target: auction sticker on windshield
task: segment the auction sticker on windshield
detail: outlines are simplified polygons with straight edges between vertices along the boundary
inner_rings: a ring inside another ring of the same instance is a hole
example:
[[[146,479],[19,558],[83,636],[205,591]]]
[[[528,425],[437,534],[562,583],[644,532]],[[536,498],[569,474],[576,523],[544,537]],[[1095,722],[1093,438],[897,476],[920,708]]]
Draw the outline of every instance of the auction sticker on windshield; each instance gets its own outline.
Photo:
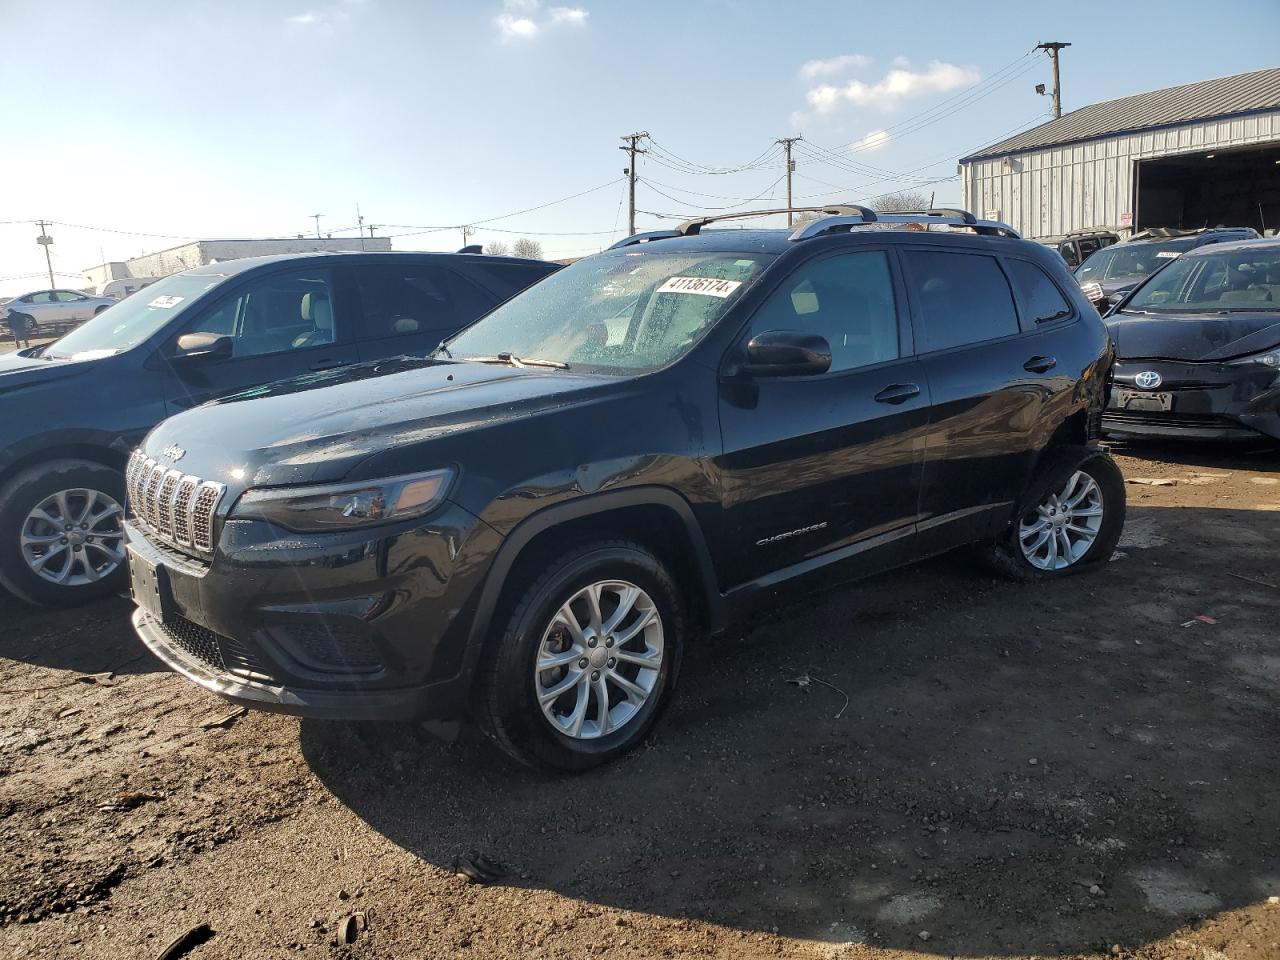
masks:
[[[1176,251],[1158,251],[1155,255],[1157,258],[1168,259],[1178,258],[1181,254]]]
[[[697,294],[722,298],[727,298],[741,285],[741,281],[729,280],[707,277],[687,277],[678,276],[670,278],[658,289],[657,293],[678,293]]]
[[[182,302],[186,298],[179,296],[166,295],[155,297],[148,305],[149,307],[164,308],[171,308]]]

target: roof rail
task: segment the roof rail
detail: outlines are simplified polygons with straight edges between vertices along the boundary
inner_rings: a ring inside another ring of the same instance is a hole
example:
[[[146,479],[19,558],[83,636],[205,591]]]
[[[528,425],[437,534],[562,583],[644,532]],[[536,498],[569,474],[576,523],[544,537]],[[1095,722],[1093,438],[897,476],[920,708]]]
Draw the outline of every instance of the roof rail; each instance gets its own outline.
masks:
[[[878,214],[873,225],[908,224],[926,225],[943,224],[967,228],[978,234],[1016,239],[1021,239],[1021,235],[1009,225],[996,221],[978,219],[967,211],[944,208],[935,208],[927,211],[886,214]],[[870,225],[860,218],[842,217],[831,217],[804,224],[789,237],[793,241],[800,241],[824,234]]]
[[[652,231],[633,235],[611,245],[610,250],[655,240],[698,235],[704,226],[718,221],[805,212],[822,213],[832,216],[850,216],[859,218],[861,222],[873,222],[878,217],[873,210],[857,205],[829,205],[821,207],[798,207],[745,211],[688,219],[673,229]]]
[[[669,230],[658,230],[635,234],[627,237],[611,245],[608,249],[612,250],[655,240],[676,238],[682,235],[678,230],[667,229]]]

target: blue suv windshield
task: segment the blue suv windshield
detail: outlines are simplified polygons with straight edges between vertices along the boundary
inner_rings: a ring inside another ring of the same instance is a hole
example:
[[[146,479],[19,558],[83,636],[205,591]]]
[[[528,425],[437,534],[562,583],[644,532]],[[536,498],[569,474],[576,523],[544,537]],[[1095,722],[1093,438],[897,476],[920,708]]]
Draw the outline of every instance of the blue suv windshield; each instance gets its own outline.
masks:
[[[507,354],[606,373],[633,373],[661,368],[686,353],[747,290],[774,257],[770,255],[725,253],[653,253],[632,249],[586,258],[554,274],[494,310],[444,344],[439,353],[457,359],[485,359]]]
[[[226,279],[220,275],[177,274],[159,281],[112,306],[53,343],[44,352],[43,356],[56,359],[86,359],[118,353],[147,340],[199,297]]]

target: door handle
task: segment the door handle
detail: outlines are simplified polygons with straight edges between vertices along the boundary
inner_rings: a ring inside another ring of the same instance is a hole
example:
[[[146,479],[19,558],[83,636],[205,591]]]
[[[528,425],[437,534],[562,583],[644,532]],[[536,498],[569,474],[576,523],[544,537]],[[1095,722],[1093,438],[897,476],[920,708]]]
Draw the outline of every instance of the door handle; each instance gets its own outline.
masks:
[[[348,361],[331,358],[323,358],[316,361],[309,366],[312,371],[324,371],[348,365]]]
[[[1045,356],[1034,356],[1025,362],[1023,366],[1024,370],[1035,373],[1044,373],[1056,366],[1056,358]]]
[[[917,384],[905,383],[907,384],[896,384],[886,387],[873,397],[876,402],[892,404],[900,404],[912,398],[919,396],[921,391]]]

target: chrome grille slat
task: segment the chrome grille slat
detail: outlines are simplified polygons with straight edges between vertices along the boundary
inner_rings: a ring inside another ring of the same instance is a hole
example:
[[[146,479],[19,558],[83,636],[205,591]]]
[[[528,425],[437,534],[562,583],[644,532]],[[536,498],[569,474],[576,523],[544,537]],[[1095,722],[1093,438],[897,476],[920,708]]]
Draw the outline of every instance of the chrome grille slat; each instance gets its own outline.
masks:
[[[128,505],[136,523],[159,540],[205,554],[213,551],[217,507],[225,491],[224,485],[182,473],[146,456],[139,450],[132,455],[126,471],[126,485]]]

